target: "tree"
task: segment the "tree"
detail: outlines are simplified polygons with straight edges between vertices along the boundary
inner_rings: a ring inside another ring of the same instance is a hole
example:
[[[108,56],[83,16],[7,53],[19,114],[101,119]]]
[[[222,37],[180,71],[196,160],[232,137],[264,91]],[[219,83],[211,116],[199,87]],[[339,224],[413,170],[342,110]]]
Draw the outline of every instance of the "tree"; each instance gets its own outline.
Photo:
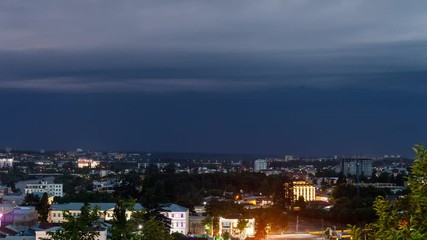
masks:
[[[39,215],[39,221],[43,222],[47,222],[49,212],[49,208],[50,206],[48,200],[48,195],[47,193],[43,193],[42,199],[41,199],[39,204],[36,207],[36,209]]]
[[[255,234],[254,239],[257,240],[264,240],[267,234],[266,229],[267,225],[265,221],[261,218],[259,219],[257,219],[255,225]]]
[[[213,220],[212,216],[206,216],[202,221],[202,223],[204,227],[205,231],[207,235],[212,236],[213,228]]]
[[[63,211],[64,222],[61,229],[54,232],[48,232],[47,235],[51,237],[46,239],[59,240],[95,240],[99,235],[98,231],[100,226],[99,217],[99,211],[97,207],[91,209],[89,205],[85,204],[81,209],[80,215],[74,216],[68,211]]]
[[[411,168],[411,173],[408,179],[408,185],[410,192],[404,197],[392,202],[381,196],[376,198],[374,205],[374,209],[378,217],[378,220],[366,226],[365,230],[369,230],[365,234],[367,239],[427,239],[427,155],[427,151],[423,145],[417,145],[412,149],[416,152],[416,157],[414,164]],[[359,228],[353,228],[352,233],[355,239],[363,239],[360,233],[363,231]]]
[[[36,206],[40,204],[40,198],[38,196],[31,193],[29,194],[28,194],[24,197],[24,201],[23,205],[26,206]]]
[[[115,187],[114,196],[116,197],[125,196],[130,197],[136,200],[139,200],[141,196],[142,184],[142,179],[140,175],[136,172],[130,172],[124,176],[120,185]]]
[[[243,240],[245,234],[244,233],[245,229],[247,226],[249,222],[248,220],[241,218],[238,220],[237,227],[238,231],[239,229],[240,236]]]
[[[113,211],[113,218],[111,230],[111,239],[116,240],[126,240],[131,239],[133,235],[134,235],[138,225],[136,223],[135,225],[133,221],[128,221],[126,215],[127,210],[133,210],[135,202],[131,200],[127,201],[121,200],[117,202],[115,207]]]
[[[225,240],[230,240],[231,238],[231,236],[229,232],[227,231],[222,234],[222,238]]]
[[[142,234],[137,238],[135,239],[142,240],[169,240],[170,238],[169,232],[167,228],[165,227],[163,223],[154,217],[150,217],[147,221],[144,222],[142,230]]]
[[[163,169],[165,173],[170,174],[174,174],[176,170],[176,168],[175,163],[169,163],[163,168],[165,169]]]

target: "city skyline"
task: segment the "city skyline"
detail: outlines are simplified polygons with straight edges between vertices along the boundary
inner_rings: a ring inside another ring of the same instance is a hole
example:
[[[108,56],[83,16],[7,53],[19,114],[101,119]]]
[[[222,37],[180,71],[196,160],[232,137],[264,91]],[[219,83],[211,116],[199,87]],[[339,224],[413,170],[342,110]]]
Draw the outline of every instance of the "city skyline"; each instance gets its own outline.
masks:
[[[412,145],[425,142],[427,114],[422,105],[427,101],[426,62],[427,32],[424,27],[427,18],[423,11],[427,6],[422,0],[409,4],[397,1],[362,1],[352,2],[330,1],[273,1],[266,3],[251,1],[220,1],[210,2],[188,1],[131,1],[123,3],[113,1],[33,2],[14,1],[0,3],[0,97],[2,102],[0,147],[11,146],[20,149],[72,150],[79,147],[92,150],[231,153],[252,153],[306,155],[354,155],[360,153],[371,155],[396,154],[412,156]]]

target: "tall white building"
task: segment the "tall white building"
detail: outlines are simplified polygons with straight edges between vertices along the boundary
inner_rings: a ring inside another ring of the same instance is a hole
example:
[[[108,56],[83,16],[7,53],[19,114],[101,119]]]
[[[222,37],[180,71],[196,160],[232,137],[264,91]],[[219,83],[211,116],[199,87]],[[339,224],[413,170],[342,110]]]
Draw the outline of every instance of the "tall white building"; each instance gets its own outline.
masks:
[[[263,170],[266,170],[267,168],[267,163],[266,159],[258,159],[254,161],[254,172],[259,172]]]
[[[30,183],[26,185],[25,190],[25,194],[38,193],[42,193],[46,192],[49,195],[61,197],[63,197],[63,184],[50,184],[43,180],[38,183]]]
[[[166,204],[162,206],[162,211],[161,213],[170,219],[171,219],[171,224],[170,233],[176,232],[184,234],[188,234],[189,230],[189,209],[178,205],[176,204]]]

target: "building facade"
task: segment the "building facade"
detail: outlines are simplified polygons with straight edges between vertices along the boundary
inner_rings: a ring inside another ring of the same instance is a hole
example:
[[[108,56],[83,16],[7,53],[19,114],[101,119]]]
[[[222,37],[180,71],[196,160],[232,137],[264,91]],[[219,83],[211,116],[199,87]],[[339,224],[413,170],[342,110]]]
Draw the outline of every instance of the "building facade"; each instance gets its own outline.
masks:
[[[61,197],[63,197],[63,184],[50,184],[43,180],[38,183],[31,183],[26,185],[25,190],[25,194],[40,193],[44,193],[45,191],[49,195]]]
[[[348,175],[355,176],[363,176],[370,177],[372,174],[372,159],[368,158],[342,158],[340,164],[340,169],[341,173],[345,176],[350,176]]]
[[[12,211],[3,214],[1,218],[1,225],[4,226],[8,225],[21,226],[33,226],[37,223],[38,219],[38,215],[34,207],[24,206],[26,207],[20,206],[18,207],[14,207]]]
[[[100,162],[98,161],[93,160],[91,159],[81,158],[77,160],[77,164],[78,168],[97,168],[95,167],[99,166]]]
[[[248,222],[244,230],[241,233],[238,227],[239,219],[237,218],[226,218],[220,217],[219,220],[219,233],[221,236],[226,232],[227,232],[233,237],[243,237],[244,240],[247,237],[253,237],[255,233],[255,220],[254,218],[248,219],[242,219]]]
[[[300,197],[303,197],[305,201],[315,201],[316,199],[316,191],[314,185],[309,183],[308,181],[302,180],[300,181],[293,181],[292,183],[291,190],[292,188],[293,201],[297,201]]]
[[[73,216],[78,216],[81,212],[81,208],[85,205],[82,203],[73,202],[75,203],[59,204],[54,204],[50,206],[48,218],[48,222],[53,223],[60,223],[64,222],[64,217],[62,212],[67,211]],[[105,219],[105,221],[109,221],[113,220],[114,208],[116,204],[114,203],[89,203],[90,208],[99,207],[100,218]],[[135,204],[134,211],[129,211],[131,210],[126,211],[126,218],[129,220],[134,212],[144,210],[140,204]]]
[[[254,172],[259,172],[263,170],[266,170],[267,168],[267,160],[265,159],[258,159],[254,161]]]
[[[167,217],[171,220],[171,224],[170,233],[176,232],[184,234],[188,234],[189,230],[189,209],[178,205],[176,204],[166,204],[162,206],[162,214]]]

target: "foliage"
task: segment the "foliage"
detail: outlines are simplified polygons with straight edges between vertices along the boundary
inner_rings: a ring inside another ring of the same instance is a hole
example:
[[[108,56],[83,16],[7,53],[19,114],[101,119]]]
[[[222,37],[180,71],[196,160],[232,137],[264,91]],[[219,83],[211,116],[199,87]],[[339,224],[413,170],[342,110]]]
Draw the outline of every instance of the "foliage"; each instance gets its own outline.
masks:
[[[170,235],[168,230],[163,223],[154,217],[150,217],[146,222],[145,220],[142,230],[142,234],[135,238],[133,239],[144,240],[167,240],[171,239]]]
[[[0,180],[2,184],[12,188],[12,191],[17,191],[20,189],[15,189],[15,183],[19,181],[28,180],[29,178],[27,174],[20,171],[18,168],[15,167],[6,173],[2,172],[0,174]]]
[[[39,221],[42,222],[47,222],[49,212],[49,208],[50,206],[48,202],[48,195],[47,193],[43,193],[42,199],[41,199],[39,204],[36,207],[36,209],[39,215]]]
[[[60,203],[79,202],[117,202],[117,198],[113,197],[111,194],[102,192],[95,192],[79,191],[81,192],[70,194],[68,194],[63,197],[55,197],[54,200],[57,203],[62,204]]]
[[[230,240],[231,238],[231,237],[230,233],[226,231],[226,233],[225,231],[222,235],[222,238],[225,240]]]
[[[31,193],[30,194],[26,194],[25,198],[24,196],[24,201],[22,205],[27,206],[36,206],[40,204],[40,198],[38,196]]]
[[[77,216],[73,216],[69,211],[63,211],[64,222],[61,229],[54,232],[50,232],[46,233],[51,237],[47,239],[58,240],[95,240],[100,233],[96,230],[100,227],[99,216],[99,212],[98,208],[91,209],[87,203],[81,209],[81,214]]]
[[[347,184],[342,184],[335,187],[331,194],[331,200],[334,204],[334,207],[328,212],[322,212],[324,217],[329,220],[344,223],[358,224],[361,225],[366,224],[372,222],[376,220],[375,212],[372,206],[374,201],[375,197],[380,196],[386,196],[386,191],[372,187],[364,187],[360,188],[360,197],[357,196],[357,191],[355,186]],[[316,211],[312,211],[311,209],[302,213],[303,217],[311,214],[315,214]]]
[[[114,196],[117,197],[124,196],[132,198],[138,201],[141,197],[142,183],[142,179],[139,173],[135,172],[131,172],[128,174],[126,174],[122,180],[120,185],[115,187],[115,189]]]
[[[268,224],[270,233],[280,233],[287,230],[288,226],[288,219],[285,213],[281,211],[281,209],[274,207],[270,207],[272,208],[254,209],[247,214],[255,216],[255,230],[258,235],[262,236],[264,231]]]
[[[218,201],[217,199],[213,199],[207,203],[205,207],[205,208],[207,215],[212,216],[221,216],[240,215],[244,214],[244,206],[240,204],[238,204],[233,201]]]
[[[243,238],[244,234],[243,234],[245,229],[247,226],[249,222],[248,220],[241,218],[239,218],[237,225],[237,230],[238,228],[241,237]]]
[[[377,197],[374,206],[375,211],[378,217],[377,221],[369,225],[364,229],[367,231],[366,235],[367,239],[427,239],[427,150],[421,145],[417,145],[414,149],[416,155],[416,159],[411,169],[411,174],[408,178],[410,193],[396,201],[392,202],[382,197]],[[359,235],[362,229],[354,227],[352,233],[355,239],[364,239]]]
[[[227,173],[199,174],[179,173],[175,174],[171,173],[171,169],[161,173],[154,165],[150,165],[146,170],[141,195],[141,199],[142,205],[151,208],[156,208],[158,204],[172,202],[191,208],[201,204],[204,197],[212,195],[216,196],[227,197],[224,192],[245,193],[262,193],[263,196],[273,196],[275,202],[279,203],[283,201],[282,187],[283,183],[283,176],[267,176],[262,173]],[[229,196],[230,200],[232,195]]]
[[[178,240],[187,239],[186,235],[182,234],[183,233],[173,232],[171,235],[171,239],[176,240]]]
[[[129,201],[121,200],[117,202],[115,207],[113,211],[113,218],[111,230],[111,239],[116,240],[122,239],[125,240],[131,239],[137,230],[137,224],[136,224],[132,221],[128,221],[126,215],[126,211],[129,210],[133,210],[134,206],[135,203],[131,200]]]
[[[62,183],[63,185],[64,193],[67,195],[72,195],[80,191],[88,191],[92,190],[92,182],[89,178],[85,177],[75,176],[68,173],[63,173],[65,174],[55,177],[55,183]]]
[[[257,240],[263,240],[265,239],[267,234],[266,229],[267,225],[264,219],[262,218],[257,218],[255,224],[255,234],[254,239]]]

